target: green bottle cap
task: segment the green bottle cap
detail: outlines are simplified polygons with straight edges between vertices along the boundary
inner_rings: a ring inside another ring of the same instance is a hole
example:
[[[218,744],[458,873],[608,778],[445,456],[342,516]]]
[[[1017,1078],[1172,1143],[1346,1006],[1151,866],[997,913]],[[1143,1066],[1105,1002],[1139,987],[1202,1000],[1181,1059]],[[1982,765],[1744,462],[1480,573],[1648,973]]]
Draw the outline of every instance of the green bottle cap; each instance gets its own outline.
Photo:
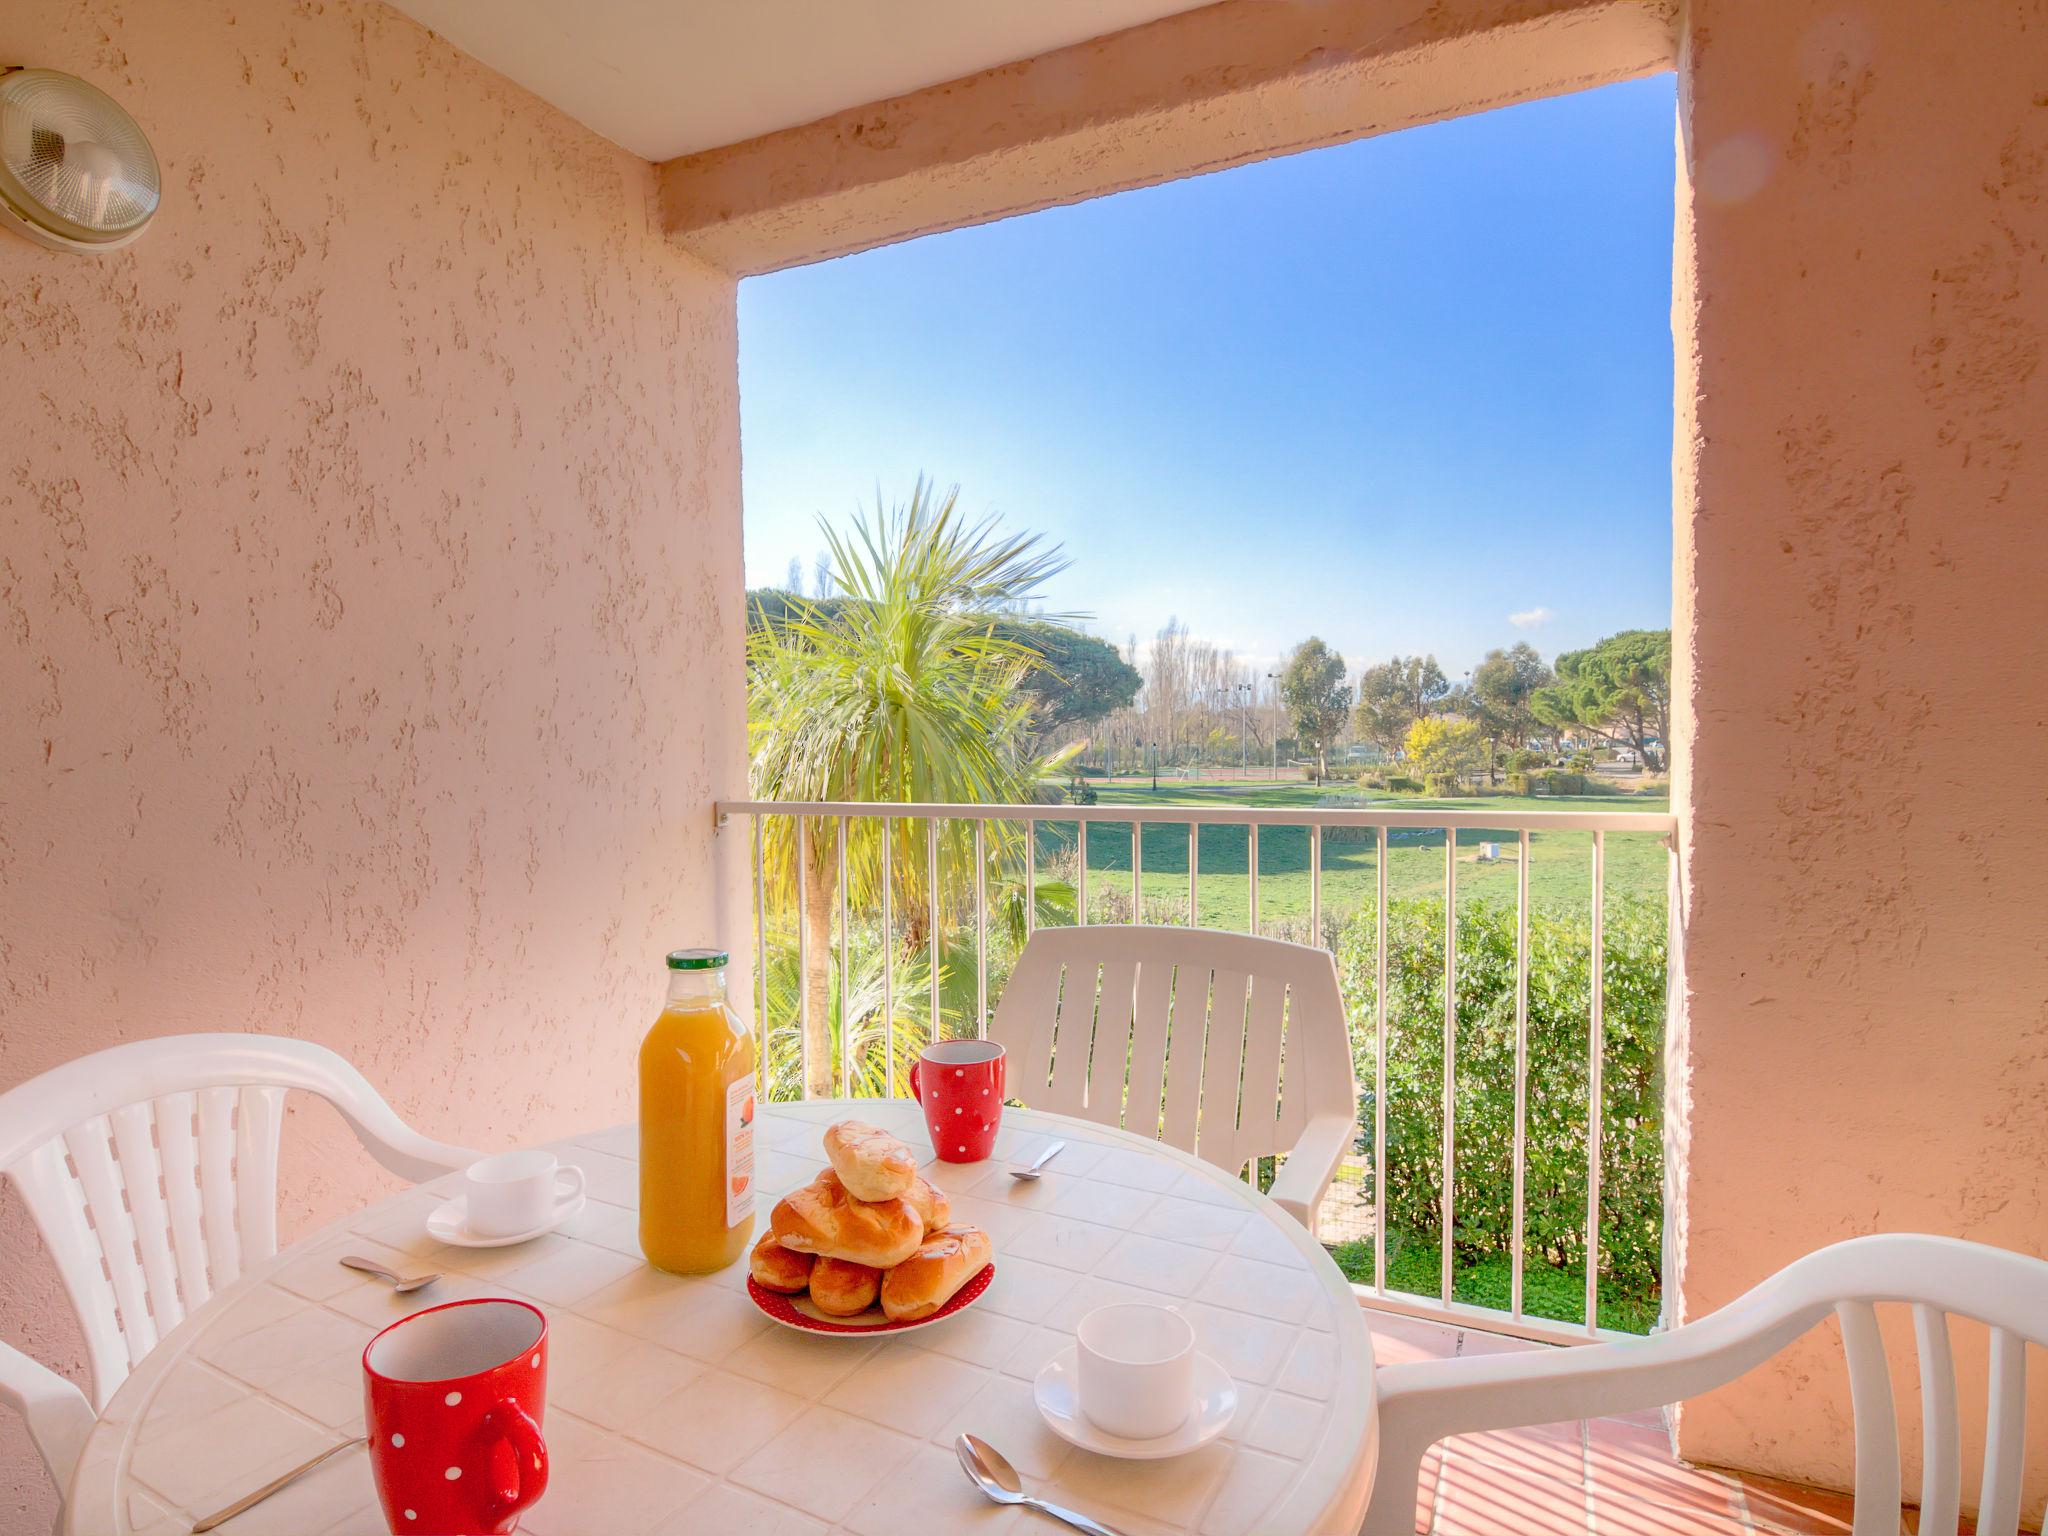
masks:
[[[704,970],[722,968],[728,964],[728,952],[706,948],[672,950],[666,957],[667,967],[671,970]]]

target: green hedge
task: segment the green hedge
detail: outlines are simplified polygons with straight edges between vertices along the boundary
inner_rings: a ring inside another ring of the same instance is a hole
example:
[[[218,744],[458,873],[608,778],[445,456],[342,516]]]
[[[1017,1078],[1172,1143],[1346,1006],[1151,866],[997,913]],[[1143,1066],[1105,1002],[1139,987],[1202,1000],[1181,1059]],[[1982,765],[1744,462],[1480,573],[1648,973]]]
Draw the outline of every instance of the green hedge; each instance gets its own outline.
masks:
[[[1602,1290],[1627,1304],[1628,1315],[1654,1317],[1661,1276],[1663,1044],[1667,924],[1660,902],[1615,897],[1606,912],[1600,1259]],[[1587,1188],[1586,1148],[1590,1011],[1590,924],[1587,916],[1531,914],[1524,1265],[1583,1274]],[[1478,902],[1459,910],[1453,1248],[1457,1271],[1487,1272],[1511,1252],[1515,1041],[1515,915],[1512,907]],[[1443,911],[1441,900],[1410,900],[1389,904],[1386,1221],[1390,1237],[1435,1249],[1442,1223]],[[1376,917],[1366,909],[1340,930],[1336,956],[1353,1027],[1361,1095],[1362,1144],[1370,1150],[1374,1116]],[[1530,1310],[1578,1321],[1579,1302],[1551,1311],[1567,1288],[1530,1286]],[[1486,1301],[1461,1281],[1458,1300]]]

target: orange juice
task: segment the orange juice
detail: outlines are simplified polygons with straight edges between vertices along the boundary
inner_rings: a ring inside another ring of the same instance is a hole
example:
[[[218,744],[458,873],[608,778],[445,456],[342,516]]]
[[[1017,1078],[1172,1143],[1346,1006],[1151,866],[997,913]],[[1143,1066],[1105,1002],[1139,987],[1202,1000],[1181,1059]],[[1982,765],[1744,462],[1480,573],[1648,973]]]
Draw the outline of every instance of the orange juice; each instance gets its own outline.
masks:
[[[656,1268],[679,1273],[706,1272],[726,1267],[747,1250],[753,1227],[753,1146],[755,1049],[751,1033],[727,1004],[725,952],[681,949],[668,955],[669,987],[665,1008],[643,1041],[640,1053],[640,1243],[645,1256]]]

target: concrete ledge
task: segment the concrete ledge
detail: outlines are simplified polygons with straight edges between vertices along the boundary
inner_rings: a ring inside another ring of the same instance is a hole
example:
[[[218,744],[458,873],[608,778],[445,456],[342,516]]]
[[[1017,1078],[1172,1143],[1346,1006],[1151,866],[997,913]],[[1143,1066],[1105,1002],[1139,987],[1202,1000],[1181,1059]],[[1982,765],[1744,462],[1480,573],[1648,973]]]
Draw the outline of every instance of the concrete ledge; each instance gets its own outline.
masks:
[[[670,236],[716,266],[741,276],[798,265],[921,235],[1670,69],[1676,60],[1676,0],[1226,0],[1217,4],[759,138],[675,160],[660,167],[662,219]]]

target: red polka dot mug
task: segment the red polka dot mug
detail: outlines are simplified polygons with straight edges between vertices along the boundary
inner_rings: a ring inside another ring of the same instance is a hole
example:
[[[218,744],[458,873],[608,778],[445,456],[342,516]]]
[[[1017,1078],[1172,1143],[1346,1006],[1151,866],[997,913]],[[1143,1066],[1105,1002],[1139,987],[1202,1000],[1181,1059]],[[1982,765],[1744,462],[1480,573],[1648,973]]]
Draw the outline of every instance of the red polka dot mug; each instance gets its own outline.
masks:
[[[542,1436],[548,1349],[546,1318],[536,1307],[509,1299],[477,1298],[430,1308],[395,1322],[372,1338],[364,1352],[366,1431],[374,1477],[387,1522],[395,1536],[416,1532],[439,1536],[503,1536],[548,1487],[548,1456]]]
[[[976,1162],[990,1157],[1000,1124],[1005,1093],[1006,1054],[1002,1046],[990,1041],[962,1040],[934,1043],[926,1048],[910,1072],[911,1089],[923,1108],[932,1143],[939,1159],[950,1162]]]

